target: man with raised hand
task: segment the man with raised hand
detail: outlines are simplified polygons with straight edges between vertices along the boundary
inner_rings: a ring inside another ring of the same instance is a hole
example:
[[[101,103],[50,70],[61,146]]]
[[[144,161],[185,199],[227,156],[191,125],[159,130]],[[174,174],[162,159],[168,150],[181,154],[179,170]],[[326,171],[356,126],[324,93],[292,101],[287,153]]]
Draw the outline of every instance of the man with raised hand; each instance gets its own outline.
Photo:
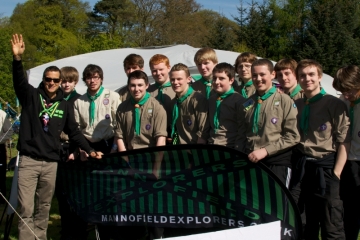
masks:
[[[173,89],[176,94],[176,98],[172,102],[173,107],[172,114],[172,125],[171,123],[172,130],[171,135],[173,144],[193,144],[197,143],[204,144],[206,143],[209,135],[208,108],[208,101],[204,95],[196,91],[190,86],[191,78],[189,70],[186,65],[179,63],[172,67],[170,74],[170,79]]]
[[[346,104],[339,99],[326,93],[325,89],[321,88],[320,84],[323,73],[321,65],[316,60],[306,59],[299,62],[296,71],[297,78],[301,87],[304,91],[304,98],[296,100],[295,103],[299,110],[298,119],[298,126],[301,139],[297,147],[298,153],[297,152],[298,165],[303,167],[304,174],[301,180],[301,195],[304,197],[306,218],[305,239],[318,239],[320,228],[322,239],[345,239],[343,220],[343,204],[340,199],[339,192],[340,177],[347,158],[347,153],[350,146],[351,136],[349,129],[350,124]]]
[[[59,153],[60,147],[60,135],[62,131],[68,134],[70,139],[74,141],[92,157],[101,158],[102,152],[96,152],[91,148],[79,130],[78,125],[75,120],[73,110],[64,99],[64,92],[60,89],[61,77],[61,73],[59,68],[52,66],[45,69],[42,82],[37,89],[29,84],[22,65],[21,57],[25,49],[25,44],[21,35],[14,34],[11,39],[13,58],[13,83],[16,94],[22,107],[21,116],[20,120],[22,125],[20,129],[19,138],[17,148],[20,153],[18,183],[18,190],[19,212],[21,219],[18,226],[20,240],[34,239],[34,235],[43,240],[47,238],[47,231],[51,201],[54,193],[57,164],[60,159]]]
[[[171,86],[169,75],[171,67],[169,60],[165,55],[159,54],[155,54],[157,55],[152,56],[149,62],[151,73],[155,81],[155,84],[150,85],[147,90],[151,96],[156,98],[164,107],[167,114],[167,125],[168,139],[172,137],[170,136],[171,132],[171,111],[173,106],[171,104],[176,95],[174,91]]]
[[[276,73],[276,77],[284,93],[290,96],[290,98],[294,100],[294,101],[300,98],[303,98],[303,91],[296,78],[296,74],[295,71],[297,66],[297,62],[295,60],[291,59],[280,59],[276,64],[274,68],[274,69]]]
[[[209,100],[209,113],[210,133],[209,144],[216,144],[238,149],[243,152],[246,139],[246,131],[243,119],[239,114],[243,114],[240,110],[242,103],[245,102],[245,98],[238,93],[234,91],[233,84],[235,76],[235,70],[233,66],[227,63],[219,63],[214,67],[212,75],[213,77],[212,84],[216,93],[211,96]]]

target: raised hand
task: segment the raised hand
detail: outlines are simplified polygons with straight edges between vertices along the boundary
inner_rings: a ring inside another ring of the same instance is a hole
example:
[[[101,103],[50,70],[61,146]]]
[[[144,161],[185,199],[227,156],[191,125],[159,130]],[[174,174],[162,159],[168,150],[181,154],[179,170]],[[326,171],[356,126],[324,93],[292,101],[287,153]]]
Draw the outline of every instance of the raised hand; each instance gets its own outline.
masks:
[[[14,56],[18,56],[22,55],[25,49],[25,43],[24,43],[22,35],[14,34],[12,37],[11,41],[12,47],[12,51]]]

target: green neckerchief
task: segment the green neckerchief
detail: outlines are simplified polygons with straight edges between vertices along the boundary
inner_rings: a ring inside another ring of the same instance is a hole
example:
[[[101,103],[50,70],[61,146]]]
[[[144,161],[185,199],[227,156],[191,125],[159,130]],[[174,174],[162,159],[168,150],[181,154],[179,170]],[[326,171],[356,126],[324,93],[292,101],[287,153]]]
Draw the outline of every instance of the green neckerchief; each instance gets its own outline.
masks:
[[[96,106],[95,105],[95,101],[102,93],[104,89],[103,86],[100,86],[100,88],[98,92],[93,96],[91,96],[87,91],[87,95],[91,102],[90,105],[89,111],[90,115],[89,113],[90,119],[90,125],[91,127],[94,123],[95,115],[95,110]]]
[[[171,135],[173,139],[173,144],[177,144],[177,134],[175,130],[176,124],[177,119],[179,115],[179,111],[178,106],[179,105],[186,100],[189,95],[194,91],[192,87],[190,85],[188,89],[188,90],[185,95],[184,95],[180,98],[178,98],[175,105],[174,106],[172,116],[172,126],[171,124],[172,130]]]
[[[206,86],[206,98],[209,99],[211,90],[212,83],[213,82],[209,81],[203,77],[199,80]]]
[[[135,132],[138,137],[140,134],[140,124],[141,120],[140,107],[144,105],[146,103],[150,96],[150,93],[146,92],[146,93],[142,99],[138,102],[135,101],[133,97],[129,98],[131,99],[131,103],[134,104],[135,110],[134,108],[135,122]]]
[[[158,101],[163,104],[164,103],[163,94],[163,89],[167,87],[171,87],[171,84],[169,80],[168,82],[167,82],[163,84],[162,85],[156,82],[155,84],[158,89],[158,93],[157,98]]]
[[[215,134],[219,128],[219,124],[220,110],[220,105],[222,101],[223,100],[234,93],[234,90],[232,86],[231,89],[228,91],[220,95],[218,95],[218,97],[216,101],[216,110],[215,112],[213,122],[214,120]]]
[[[45,105],[44,100],[41,94],[40,93],[40,98],[43,109],[39,114],[39,117],[43,115],[41,114],[47,113],[50,119],[52,117],[58,106],[60,102],[61,101],[57,101],[53,103],[50,107],[48,107]]]
[[[305,105],[301,117],[300,128],[305,134],[306,135],[308,130],[309,120],[310,106],[309,104],[317,101],[321,99],[326,93],[324,89],[322,88],[321,87],[321,92],[309,99],[306,98],[306,96],[304,97]]]
[[[244,84],[241,91],[242,91],[242,95],[244,98],[248,98],[246,90],[246,87],[248,87],[252,85],[254,83],[252,82],[254,81],[250,80],[245,84]]]
[[[297,95],[302,89],[300,85],[298,83],[297,85],[294,89],[290,94],[291,95],[289,95],[292,100],[296,94]]]
[[[64,98],[67,102],[69,100],[77,94],[76,90],[74,89],[68,96]]]
[[[350,123],[351,131],[353,127],[354,115],[354,106],[359,103],[360,103],[360,98],[359,98],[356,100],[351,102],[350,105]]]
[[[276,88],[275,86],[271,86],[273,87],[262,96],[258,96],[258,97],[254,114],[253,123],[253,128],[252,126],[253,132],[253,133],[257,134],[258,132],[258,124],[261,107],[262,102],[269,98],[272,94],[276,92]]]

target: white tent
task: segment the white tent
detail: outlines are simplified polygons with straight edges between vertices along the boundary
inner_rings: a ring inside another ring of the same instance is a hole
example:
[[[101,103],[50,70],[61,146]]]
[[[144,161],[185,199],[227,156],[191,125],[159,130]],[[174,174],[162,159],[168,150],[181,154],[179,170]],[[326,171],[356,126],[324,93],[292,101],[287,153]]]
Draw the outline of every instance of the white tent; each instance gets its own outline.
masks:
[[[194,48],[188,45],[174,45],[176,46],[164,47],[158,47],[146,49],[140,48],[128,48],[109,50],[89,53],[66,58],[51,62],[28,70],[29,82],[34,86],[38,86],[42,78],[43,71],[49,66],[54,65],[60,68],[66,66],[72,66],[78,69],[81,77],[83,69],[89,64],[94,64],[99,65],[103,70],[104,76],[103,87],[115,90],[127,84],[127,78],[123,68],[123,61],[126,56],[132,53],[141,55],[144,59],[144,70],[149,76],[151,74],[148,62],[153,55],[158,54],[162,54],[168,57],[171,65],[178,63],[182,63],[186,65],[191,69],[191,73],[194,74],[198,73],[195,66],[194,60],[194,56],[198,48]],[[216,52],[219,62],[226,62],[234,64],[239,53],[230,51],[216,50]],[[332,78],[328,75],[324,74],[322,82],[322,85],[328,93],[337,96],[336,90],[332,86]],[[82,80],[80,80],[76,88],[79,93],[82,94],[86,92],[86,87]]]

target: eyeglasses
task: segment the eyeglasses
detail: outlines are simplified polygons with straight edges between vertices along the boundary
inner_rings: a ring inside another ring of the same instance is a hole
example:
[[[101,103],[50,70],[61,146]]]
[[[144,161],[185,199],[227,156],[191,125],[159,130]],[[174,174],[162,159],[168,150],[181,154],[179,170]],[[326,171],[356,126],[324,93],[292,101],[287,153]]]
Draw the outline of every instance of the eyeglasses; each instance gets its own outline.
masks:
[[[95,76],[91,77],[86,77],[86,81],[91,81],[92,80],[97,81],[101,79],[99,76]]]
[[[243,69],[242,68],[250,69],[252,65],[253,64],[239,64],[238,67],[239,68]]]
[[[46,77],[45,76],[44,81],[50,83],[52,80],[54,83],[58,83],[62,80],[58,78],[52,78]]]

